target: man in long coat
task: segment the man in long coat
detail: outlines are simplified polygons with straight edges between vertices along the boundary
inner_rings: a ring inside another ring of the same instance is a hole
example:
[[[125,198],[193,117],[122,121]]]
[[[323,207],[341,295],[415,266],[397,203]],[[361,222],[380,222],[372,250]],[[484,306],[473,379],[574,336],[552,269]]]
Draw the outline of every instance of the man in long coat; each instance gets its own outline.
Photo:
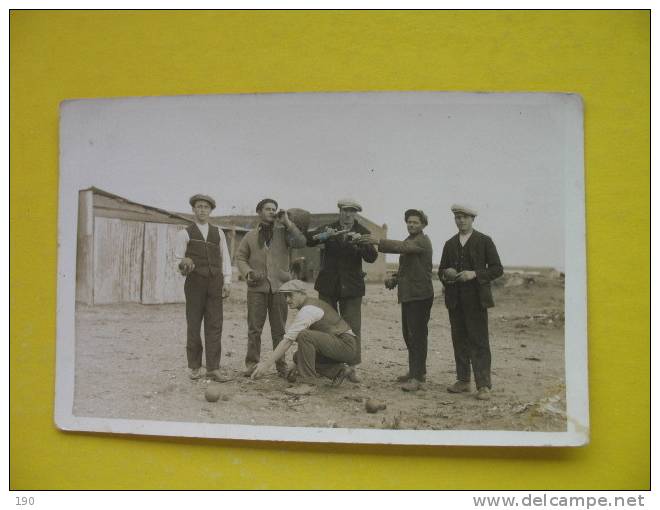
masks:
[[[362,299],[365,293],[364,273],[362,267],[362,261],[372,263],[376,261],[378,253],[374,246],[358,243],[361,236],[370,234],[369,230],[357,221],[357,214],[362,211],[361,205],[353,199],[343,199],[338,201],[339,215],[337,221],[307,233],[307,246],[314,246],[321,243],[325,244],[322,254],[321,268],[315,283],[315,289],[319,294],[319,298],[334,308],[349,325],[359,340],[355,359],[349,364],[353,366],[361,363],[361,313]],[[349,378],[355,383],[359,380],[354,371]]]
[[[447,388],[450,393],[470,392],[471,366],[474,373],[478,399],[487,401],[490,397],[491,383],[491,357],[488,328],[488,308],[494,306],[490,282],[501,276],[503,270],[495,244],[490,237],[473,229],[473,223],[478,211],[471,207],[456,204],[451,207],[459,232],[445,243],[439,267],[439,276],[445,288],[445,303],[449,314],[457,377],[456,382]]]

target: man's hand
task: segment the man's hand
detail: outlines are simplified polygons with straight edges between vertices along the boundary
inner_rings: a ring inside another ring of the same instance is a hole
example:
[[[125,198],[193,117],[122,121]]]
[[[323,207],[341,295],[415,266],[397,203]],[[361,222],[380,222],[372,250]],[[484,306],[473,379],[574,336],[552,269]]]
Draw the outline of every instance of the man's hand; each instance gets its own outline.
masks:
[[[231,283],[224,283],[223,285],[222,294],[222,298],[224,299],[229,297],[231,292]]]
[[[259,282],[263,280],[265,276],[264,274],[257,271],[249,271],[246,277],[246,278],[248,285],[253,286],[257,285]]]
[[[268,367],[266,363],[262,361],[262,362],[258,363],[255,368],[250,377],[253,381],[261,377],[263,377],[268,369]]]
[[[367,244],[378,245],[380,241],[378,237],[373,234],[363,234],[358,241],[359,244]]]
[[[282,224],[288,229],[290,228],[293,223],[292,222],[288,216],[288,214],[286,210],[281,210],[279,214],[277,216],[277,221],[278,221]]]
[[[398,284],[398,280],[397,276],[393,275],[385,279],[384,283],[386,288],[390,290],[394,289],[397,285]]]
[[[192,259],[188,257],[184,257],[180,262],[178,266],[180,272],[183,276],[187,276],[189,274],[193,271],[195,267],[194,263]]]
[[[337,233],[337,230],[330,227],[326,227],[325,231],[320,233],[313,236],[313,239],[323,242],[325,241]]]
[[[455,281],[458,282],[464,282],[469,281],[476,278],[476,276],[477,276],[475,271],[466,270],[461,272],[457,274]]]

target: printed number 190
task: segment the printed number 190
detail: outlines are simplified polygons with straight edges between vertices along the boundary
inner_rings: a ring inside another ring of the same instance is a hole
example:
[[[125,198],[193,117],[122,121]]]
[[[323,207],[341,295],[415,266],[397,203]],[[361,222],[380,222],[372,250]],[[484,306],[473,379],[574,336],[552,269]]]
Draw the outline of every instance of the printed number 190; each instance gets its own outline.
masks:
[[[34,504],[34,497],[28,497],[22,496],[24,497],[18,497],[17,495],[16,500],[16,506],[27,506],[25,505],[33,506]]]

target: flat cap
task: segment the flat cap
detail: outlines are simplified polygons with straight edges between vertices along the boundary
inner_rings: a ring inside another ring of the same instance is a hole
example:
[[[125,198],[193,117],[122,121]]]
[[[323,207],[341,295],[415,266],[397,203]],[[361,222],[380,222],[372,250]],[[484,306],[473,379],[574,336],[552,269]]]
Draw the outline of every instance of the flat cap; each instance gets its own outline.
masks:
[[[356,200],[349,198],[343,198],[338,201],[337,205],[339,209],[346,208],[353,208],[359,212],[363,211],[361,206]]]
[[[199,201],[205,201],[209,203],[211,207],[211,209],[215,209],[216,208],[216,204],[215,200],[211,197],[207,195],[201,194],[195,194],[190,198],[189,202],[192,207],[194,207],[196,202]]]
[[[417,216],[424,225],[427,226],[428,224],[428,219],[426,215],[422,210],[416,209],[409,209],[405,211],[404,216],[405,221],[407,221],[410,216]]]
[[[307,289],[305,285],[302,281],[298,280],[291,280],[283,284],[280,288],[278,292],[282,293],[301,292],[306,293]]]
[[[273,199],[269,198],[265,198],[261,200],[257,204],[256,208],[256,212],[260,212],[263,207],[268,203],[272,203],[275,205],[276,209],[279,207],[277,201]]]
[[[467,205],[463,204],[452,204],[451,209],[454,214],[458,213],[462,213],[470,216],[475,217],[478,215],[477,210]]]

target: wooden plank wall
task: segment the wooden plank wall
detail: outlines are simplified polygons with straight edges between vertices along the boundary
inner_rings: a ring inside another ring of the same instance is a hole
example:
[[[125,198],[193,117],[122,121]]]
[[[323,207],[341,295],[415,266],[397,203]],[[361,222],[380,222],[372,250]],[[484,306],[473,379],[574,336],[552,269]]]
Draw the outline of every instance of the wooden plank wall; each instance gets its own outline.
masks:
[[[95,222],[94,249],[94,304],[102,304],[124,302],[140,302],[141,296],[143,255],[144,233],[144,223],[140,222],[96,217]]]
[[[185,302],[184,289],[184,277],[177,271],[177,263],[174,253],[176,233],[186,225],[171,225],[159,223],[146,223],[144,234],[144,262],[142,284],[142,304],[173,303]]]
[[[79,196],[77,239],[76,274],[76,301],[84,303],[89,305],[93,304],[94,274],[93,259],[94,233],[93,194],[91,190],[81,190]]]

